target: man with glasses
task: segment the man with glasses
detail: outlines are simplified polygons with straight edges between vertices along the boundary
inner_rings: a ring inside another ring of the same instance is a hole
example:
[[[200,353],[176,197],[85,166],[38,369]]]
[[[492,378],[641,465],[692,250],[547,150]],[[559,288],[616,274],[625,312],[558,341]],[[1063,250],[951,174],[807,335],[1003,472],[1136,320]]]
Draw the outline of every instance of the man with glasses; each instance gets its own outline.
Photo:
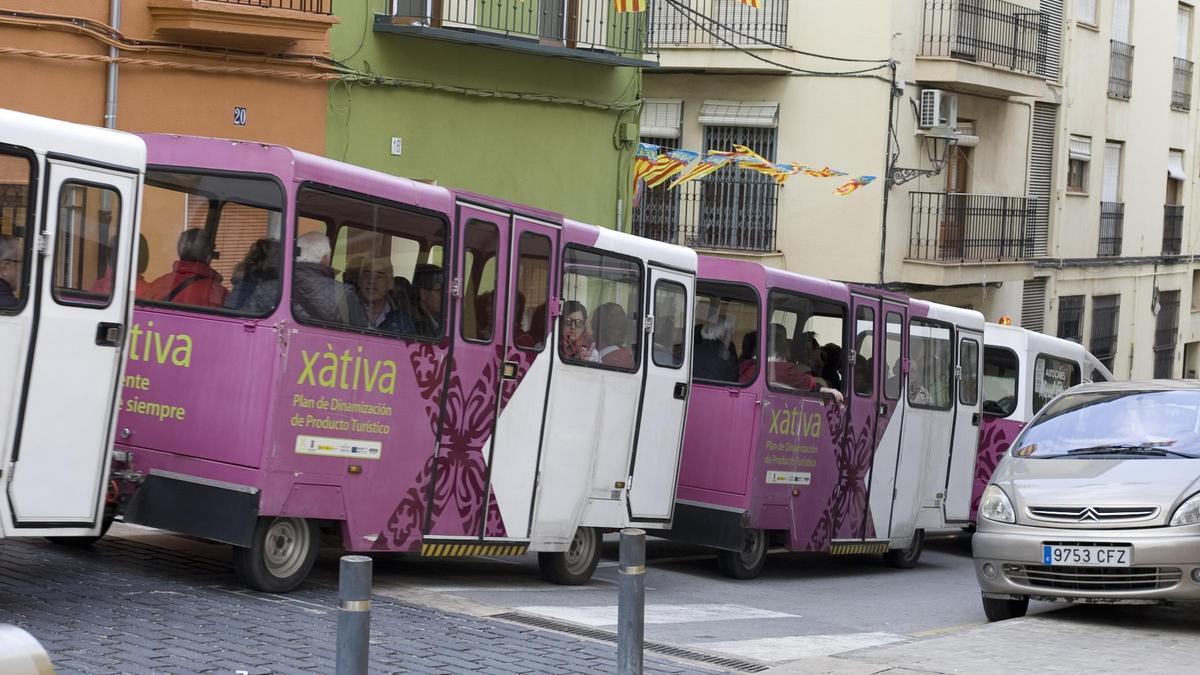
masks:
[[[14,308],[20,304],[14,292],[20,285],[22,273],[22,251],[21,240],[10,235],[0,235],[0,308]]]

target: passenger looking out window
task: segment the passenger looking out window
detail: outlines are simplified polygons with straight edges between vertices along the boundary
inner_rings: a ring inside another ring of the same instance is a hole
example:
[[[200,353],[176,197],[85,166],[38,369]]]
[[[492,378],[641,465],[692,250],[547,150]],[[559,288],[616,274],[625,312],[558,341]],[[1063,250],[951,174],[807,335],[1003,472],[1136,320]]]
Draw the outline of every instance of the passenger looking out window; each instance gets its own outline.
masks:
[[[415,268],[413,283],[417,298],[413,321],[415,335],[423,337],[437,337],[441,335],[443,283],[443,272],[439,266],[430,264],[420,264]]]
[[[221,275],[209,265],[213,257],[213,247],[207,232],[201,228],[184,229],[179,236],[176,247],[178,259],[172,266],[172,270],[151,282],[146,292],[146,299],[203,307],[222,308],[229,291],[223,286]]]
[[[281,284],[280,277],[281,246],[279,240],[264,238],[254,242],[241,262],[235,267],[232,280],[233,290],[225,300],[225,308],[257,314],[264,314],[274,308],[279,296]]]
[[[597,354],[602,364],[625,369],[634,369],[636,365],[632,350],[627,346],[632,327],[630,320],[621,306],[613,301],[598,306],[593,319],[593,332],[595,336]]]
[[[570,300],[563,303],[562,318],[562,355],[565,360],[599,363],[599,355],[595,350],[591,333],[588,327],[588,313],[586,307],[578,301]]]
[[[331,249],[328,237],[321,232],[308,232],[297,238],[296,242],[299,252],[294,266],[292,302],[293,312],[298,320],[341,324],[356,327],[366,327],[366,315],[362,305],[352,287],[335,279],[336,271],[330,266]]]
[[[389,259],[381,257],[359,257],[353,265],[353,272],[348,272],[346,276],[351,279],[360,297],[366,317],[366,327],[388,332],[412,334],[415,330],[410,306],[399,304],[394,293],[395,280],[393,265]]]
[[[584,249],[573,245],[567,247],[563,260],[562,285],[562,336],[560,346],[560,358],[566,361],[582,362],[630,372],[636,371],[639,366],[641,329],[643,312],[641,301],[643,294],[642,280],[643,270],[638,262],[610,253]]]
[[[693,374],[699,379],[733,382],[740,381],[740,366],[737,351],[733,343],[734,321],[732,317],[726,314],[719,314],[716,307],[710,306],[709,313],[705,322],[698,327],[694,339],[694,351]]]
[[[20,240],[10,235],[0,235],[0,308],[11,308],[20,305],[15,293],[20,286],[22,270],[22,253]]]

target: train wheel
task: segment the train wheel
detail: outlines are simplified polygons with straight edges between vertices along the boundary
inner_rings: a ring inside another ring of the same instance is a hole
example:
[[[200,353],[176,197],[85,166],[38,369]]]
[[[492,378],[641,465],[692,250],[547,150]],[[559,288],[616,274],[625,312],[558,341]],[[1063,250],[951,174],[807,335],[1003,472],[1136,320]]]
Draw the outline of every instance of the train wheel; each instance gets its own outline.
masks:
[[[1028,596],[1018,600],[1003,598],[991,598],[983,596],[982,601],[986,616],[989,622],[994,622],[1023,617],[1027,612],[1029,601]]]
[[[256,590],[272,593],[282,593],[290,591],[299,586],[308,575],[314,563],[319,546],[319,532],[315,522],[300,518],[270,517],[259,517],[250,547],[233,547],[233,562],[239,581]]]
[[[884,555],[885,561],[893,567],[901,569],[911,569],[917,565],[923,550],[924,530],[920,528],[914,532],[913,539],[909,547],[904,549],[892,549],[887,551]]]
[[[766,533],[760,529],[745,529],[743,547],[741,551],[718,550],[718,570],[724,576],[736,579],[750,579],[758,577],[765,565],[767,550],[767,540]]]
[[[538,557],[539,569],[544,579],[559,585],[583,585],[590,580],[600,559],[601,534],[598,529],[589,527],[578,527],[566,552],[539,552]]]

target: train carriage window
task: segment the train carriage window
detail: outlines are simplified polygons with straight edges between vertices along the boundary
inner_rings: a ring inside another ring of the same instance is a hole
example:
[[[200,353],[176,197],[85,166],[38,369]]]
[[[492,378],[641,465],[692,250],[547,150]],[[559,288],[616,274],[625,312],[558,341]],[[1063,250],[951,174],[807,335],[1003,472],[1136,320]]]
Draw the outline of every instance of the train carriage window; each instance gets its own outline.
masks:
[[[872,307],[861,306],[856,309],[855,363],[853,365],[854,389],[857,396],[869,396],[873,395],[874,375],[874,354],[873,350],[874,338],[875,311]]]
[[[844,305],[829,301],[772,289],[769,296],[769,318],[766,343],[768,384],[774,389],[786,391],[817,392],[824,388],[844,391],[845,360],[843,356],[843,342],[845,333],[846,309]]]
[[[954,357],[952,331],[948,325],[913,318],[910,322],[909,337],[909,354],[910,362],[908,398],[910,405],[916,408],[947,410],[952,407],[952,384]]]
[[[119,192],[111,187],[68,181],[61,186],[55,247],[52,295],[58,303],[81,306],[104,307],[111,303],[113,279],[122,203]]]
[[[759,352],[762,341],[759,329],[759,301],[756,293],[748,286],[700,280],[696,286],[695,325],[693,329],[693,379],[698,381],[738,386],[747,386],[756,379],[759,371]]]
[[[141,230],[145,240],[139,249],[139,275],[136,294],[139,302],[161,304],[191,311],[264,316],[276,309],[281,293],[283,190],[273,178],[149,169],[145,181]]]
[[[461,309],[462,322],[461,329],[462,337],[467,341],[492,342],[495,327],[496,303],[497,256],[499,232],[495,224],[473,218],[464,228],[464,260],[463,275],[465,279],[465,289]],[[388,290],[393,287],[393,276],[388,276],[387,281]]]
[[[979,401],[979,384],[978,380],[979,358],[979,342],[969,339],[963,339],[960,343],[959,355],[960,381],[959,399],[962,405],[975,406]]]
[[[884,379],[884,397],[890,400],[899,400],[901,396],[902,364],[903,318],[901,314],[894,312],[887,312],[885,321],[886,339],[884,347],[885,368]]]
[[[1033,380],[1033,394],[1032,403],[1034,415],[1057,395],[1081,382],[1081,373],[1078,363],[1041,354],[1035,360]]]
[[[29,266],[23,263],[30,258],[28,249],[32,239],[27,236],[33,215],[31,185],[33,181],[33,168],[32,155],[25,157],[0,153],[0,313],[18,312],[23,308],[27,295]]]
[[[1014,352],[1006,348],[985,345],[984,349],[983,398],[982,411],[986,416],[1007,417],[1016,411],[1018,402],[1019,360]]]
[[[513,315],[514,343],[518,349],[540,352],[545,348],[546,337],[548,333],[547,308],[549,300],[550,270],[552,246],[549,237],[526,231],[520,237],[516,287],[517,293]]]
[[[446,221],[431,215],[422,214],[363,195],[354,195],[304,185],[297,196],[297,234],[292,273],[292,312],[298,322],[396,336],[437,339],[445,335],[445,272],[441,263],[446,233]],[[482,261],[496,245],[486,243],[487,234],[482,232],[474,243],[468,242],[468,263],[473,265],[476,255]],[[488,274],[486,260],[479,274]]]
[[[686,327],[687,294],[684,286],[674,282],[661,280],[656,284],[654,296],[654,322],[652,351],[654,364],[661,367],[679,368],[683,365],[685,356],[684,351],[685,346],[684,333]]]
[[[632,372],[637,371],[640,357],[642,268],[638,262],[611,254],[568,246],[564,260],[559,356],[565,361]]]

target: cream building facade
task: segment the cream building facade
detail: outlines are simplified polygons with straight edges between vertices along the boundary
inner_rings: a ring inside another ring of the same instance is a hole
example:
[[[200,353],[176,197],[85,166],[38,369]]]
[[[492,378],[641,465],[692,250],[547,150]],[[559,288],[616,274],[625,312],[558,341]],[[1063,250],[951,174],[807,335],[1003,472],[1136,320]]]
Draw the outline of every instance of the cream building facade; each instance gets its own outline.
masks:
[[[992,321],[1008,315],[1019,325],[1081,341],[1122,377],[1195,377],[1200,368],[1200,229],[1195,224],[1199,116],[1193,92],[1197,29],[1193,5],[1167,0],[851,0],[835,3],[764,0],[759,11],[732,0],[650,0],[651,44],[658,50],[660,66],[644,75],[643,141],[704,151],[743,142],[776,162],[797,162],[881,178],[845,198],[832,194],[840,179],[796,176],[781,188],[750,172],[726,169],[692,185],[644,192],[635,207],[632,228],[637,233],[827,278],[884,285],[923,298],[978,309]],[[862,61],[827,60],[800,51]],[[885,63],[895,61],[895,84]]]

